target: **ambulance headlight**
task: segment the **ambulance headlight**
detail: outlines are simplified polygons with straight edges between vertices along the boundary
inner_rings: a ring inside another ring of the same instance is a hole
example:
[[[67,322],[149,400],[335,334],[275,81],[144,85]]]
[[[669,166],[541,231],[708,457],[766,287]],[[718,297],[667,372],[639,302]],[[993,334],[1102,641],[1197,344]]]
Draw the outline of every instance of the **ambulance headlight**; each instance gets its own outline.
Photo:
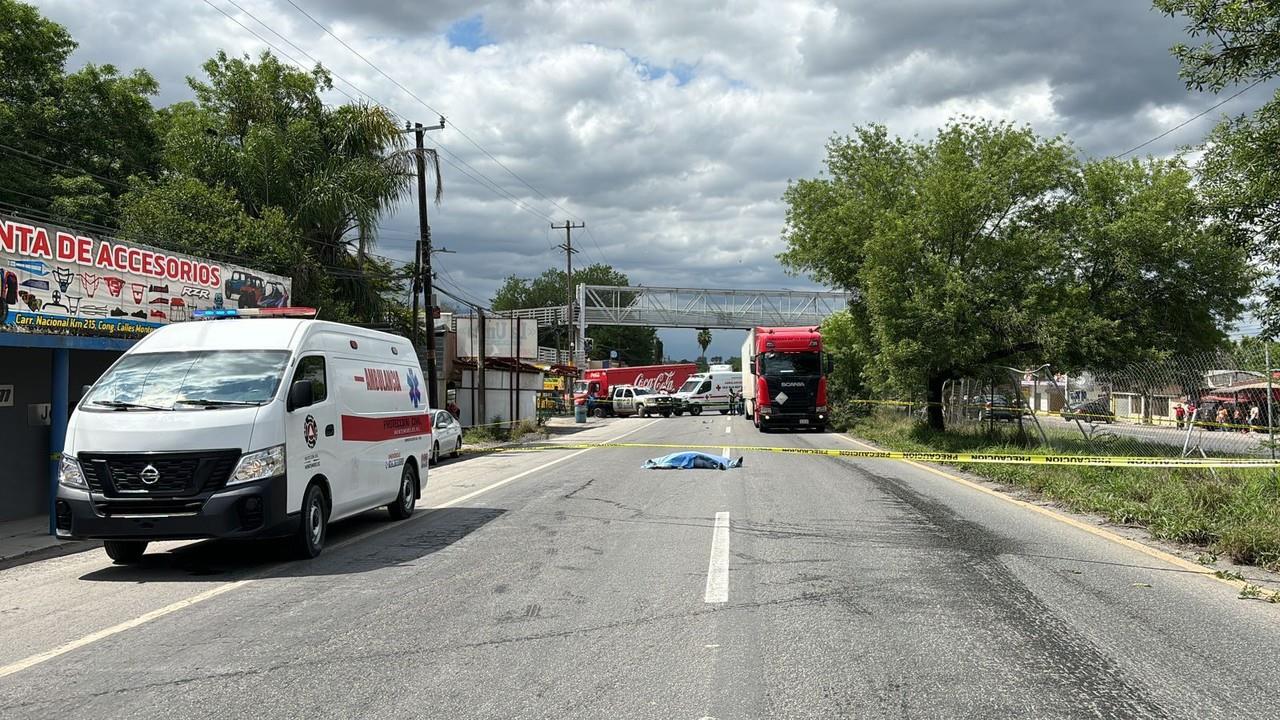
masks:
[[[285,447],[284,444],[243,455],[235,470],[227,481],[227,485],[231,485],[255,481],[284,474],[286,465],[285,458]]]
[[[62,456],[59,469],[59,484],[69,488],[84,490],[89,490],[88,486],[79,463],[74,457]]]

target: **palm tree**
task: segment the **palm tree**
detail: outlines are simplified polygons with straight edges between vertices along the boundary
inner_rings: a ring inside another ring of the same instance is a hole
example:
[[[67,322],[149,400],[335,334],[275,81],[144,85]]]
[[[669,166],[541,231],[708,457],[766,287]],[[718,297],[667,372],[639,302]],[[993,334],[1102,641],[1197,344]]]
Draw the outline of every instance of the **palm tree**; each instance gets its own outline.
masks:
[[[697,337],[697,342],[701,349],[703,362],[705,362],[707,349],[712,341],[712,335],[709,329],[705,328],[699,330]]]

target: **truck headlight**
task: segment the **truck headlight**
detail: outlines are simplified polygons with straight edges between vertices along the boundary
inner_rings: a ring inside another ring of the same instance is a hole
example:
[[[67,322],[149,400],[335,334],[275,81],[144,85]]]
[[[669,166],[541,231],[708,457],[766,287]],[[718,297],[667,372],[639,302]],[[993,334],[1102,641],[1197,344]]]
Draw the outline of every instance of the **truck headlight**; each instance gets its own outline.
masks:
[[[244,483],[259,480],[284,474],[286,465],[285,458],[285,447],[284,444],[243,455],[226,484],[230,485]]]
[[[59,470],[59,484],[69,488],[84,490],[89,489],[81,467],[75,458],[64,455],[61,459]]]
[[[772,412],[772,406],[763,406],[759,408],[761,415],[770,415]]]

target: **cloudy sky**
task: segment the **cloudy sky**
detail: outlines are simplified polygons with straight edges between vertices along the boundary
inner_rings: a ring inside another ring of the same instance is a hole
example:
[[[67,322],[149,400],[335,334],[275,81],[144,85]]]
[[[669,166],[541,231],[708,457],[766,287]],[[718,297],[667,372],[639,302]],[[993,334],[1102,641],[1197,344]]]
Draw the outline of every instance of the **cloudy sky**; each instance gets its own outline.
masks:
[[[35,0],[46,15],[68,27],[80,45],[71,65],[93,62],[147,68],[161,83],[160,105],[189,97],[185,78],[218,49],[254,55],[271,44],[308,67],[317,59],[346,81],[336,85],[351,96],[372,98],[404,117],[430,124],[443,112],[452,127],[431,136],[445,158],[445,202],[431,211],[434,242],[458,252],[437,257],[443,286],[487,301],[506,275],[529,277],[564,262],[548,225],[572,217],[588,224],[575,238],[579,262],[608,262],[642,284],[723,287],[810,287],[806,278],[787,277],[777,263],[787,180],[817,174],[827,137],[861,123],[882,122],[898,135],[929,134],[949,118],[966,114],[1028,123],[1043,134],[1066,133],[1085,156],[1122,153],[1222,99],[1185,91],[1167,48],[1182,37],[1183,22],[1162,17],[1144,0],[806,0],[667,2],[336,0]],[[1261,87],[1141,151],[1162,155],[1199,140],[1222,112],[1245,113],[1266,99]],[[385,224],[378,246],[386,255],[409,258],[418,216],[408,201]],[[665,331],[668,354],[697,356],[692,331]],[[710,354],[736,354],[741,334],[720,332]],[[326,34],[298,8],[337,34],[351,49]],[[336,90],[328,101],[350,101]]]

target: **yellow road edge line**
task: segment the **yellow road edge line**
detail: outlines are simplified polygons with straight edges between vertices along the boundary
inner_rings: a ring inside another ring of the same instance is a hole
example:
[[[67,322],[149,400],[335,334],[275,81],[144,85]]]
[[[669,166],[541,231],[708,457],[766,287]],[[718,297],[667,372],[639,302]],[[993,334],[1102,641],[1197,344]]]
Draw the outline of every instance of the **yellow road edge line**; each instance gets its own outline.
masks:
[[[267,577],[262,574],[223,584],[131,619],[97,631],[55,647],[0,667],[0,678],[20,672],[80,648],[221,595]],[[594,447],[588,447],[492,484],[431,508],[420,517],[429,517],[432,511],[448,508],[541,470],[580,455]],[[328,548],[332,551],[370,538],[383,532],[404,525],[398,523],[381,526],[362,534],[347,538]],[[658,422],[654,421],[628,431],[614,438],[618,440]]]
[[[1051,509],[1013,497],[1008,494],[960,477],[931,466],[909,460],[901,460],[908,464],[956,483],[999,499],[1019,507],[1030,510],[1101,538],[1152,557],[1184,570],[1223,583],[1241,591],[1248,584],[1272,593],[1279,592],[1271,587],[1218,576],[1213,570],[1168,552],[1128,538],[1093,524],[1084,522]],[[874,445],[837,433],[842,440],[876,450]]]
[[[1020,464],[1061,466],[1176,468],[1211,468],[1266,469],[1280,466],[1280,462],[1262,458],[1209,458],[1138,456],[1085,456],[1079,455],[963,453],[877,450],[867,451],[844,450],[835,448],[819,448],[734,445],[742,451],[821,455],[885,460],[985,464]],[[464,451],[477,454],[484,454],[601,448],[635,448],[701,450],[717,450],[724,446],[683,443],[632,443],[610,442],[580,443],[544,443],[510,445]]]

